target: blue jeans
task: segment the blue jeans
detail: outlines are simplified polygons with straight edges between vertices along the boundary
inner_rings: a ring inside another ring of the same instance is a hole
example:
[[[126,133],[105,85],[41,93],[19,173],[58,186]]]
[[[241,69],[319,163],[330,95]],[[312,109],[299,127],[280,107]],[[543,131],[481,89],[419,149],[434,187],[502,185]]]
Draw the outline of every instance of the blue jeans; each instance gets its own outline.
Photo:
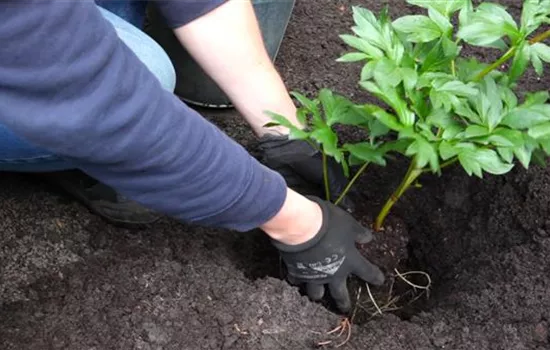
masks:
[[[137,1],[114,1],[96,0],[97,4],[106,8],[99,8],[105,19],[113,25],[120,39],[126,44],[160,81],[163,88],[173,92],[175,88],[176,80],[175,70],[167,54],[156,42],[138,28],[143,21],[145,12],[145,2]],[[0,123],[0,171],[29,172],[46,172],[66,170],[76,168],[70,162],[46,150],[32,145],[16,135]],[[118,13],[121,17],[117,16],[113,12]]]

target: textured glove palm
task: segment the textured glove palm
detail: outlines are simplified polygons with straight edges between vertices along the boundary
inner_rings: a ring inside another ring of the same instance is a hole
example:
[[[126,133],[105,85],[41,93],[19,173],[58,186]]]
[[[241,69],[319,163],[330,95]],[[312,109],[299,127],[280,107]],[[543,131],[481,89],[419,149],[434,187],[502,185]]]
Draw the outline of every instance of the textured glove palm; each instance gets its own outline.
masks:
[[[356,221],[350,214],[328,202],[315,197],[308,197],[321,206],[323,213],[323,221],[321,229],[316,236],[309,241],[299,245],[289,246],[273,240],[273,243],[280,253],[288,271],[288,280],[293,284],[306,283],[308,296],[313,300],[319,300],[324,296],[326,284],[330,293],[338,308],[343,312],[348,312],[351,307],[351,304],[346,282],[348,275],[353,274],[367,282],[376,285],[381,285],[385,279],[381,270],[363,257],[356,248],[355,243],[366,243],[372,240],[372,233]]]

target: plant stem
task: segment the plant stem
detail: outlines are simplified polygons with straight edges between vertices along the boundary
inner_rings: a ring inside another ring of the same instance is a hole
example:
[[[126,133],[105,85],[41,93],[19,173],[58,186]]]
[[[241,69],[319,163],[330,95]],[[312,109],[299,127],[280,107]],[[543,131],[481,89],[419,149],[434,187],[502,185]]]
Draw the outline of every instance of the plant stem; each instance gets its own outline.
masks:
[[[512,47],[500,58],[477,75],[474,79],[475,83],[481,81],[484,77],[497,68],[506,62],[514,56],[518,48],[518,45]],[[539,42],[543,41],[548,38],[550,38],[550,29],[536,36],[529,40],[529,44],[532,45]]]
[[[326,200],[330,202],[330,191],[328,175],[327,155],[323,150],[322,152],[322,157],[323,171],[324,183]]]
[[[458,161],[458,157],[454,157],[446,161],[440,165],[440,169],[446,168],[447,167],[457,162]]]
[[[424,169],[419,169],[416,167],[416,163],[413,159],[407,171],[407,172],[398,188],[397,188],[386,202],[376,219],[374,227],[376,231],[379,231],[383,224],[386,217],[390,211],[393,206],[412,184],[422,173]]]
[[[343,199],[347,193],[348,193],[352,186],[356,181],[359,177],[365,170],[370,163],[368,162],[364,164],[363,164],[353,177],[348,183],[345,188],[334,203],[336,205],[338,205]]]
[[[495,69],[499,67],[511,58],[512,58],[517,50],[517,46],[513,46],[501,57],[496,61],[487,67],[477,75],[474,79],[475,83],[480,81],[487,75]]]

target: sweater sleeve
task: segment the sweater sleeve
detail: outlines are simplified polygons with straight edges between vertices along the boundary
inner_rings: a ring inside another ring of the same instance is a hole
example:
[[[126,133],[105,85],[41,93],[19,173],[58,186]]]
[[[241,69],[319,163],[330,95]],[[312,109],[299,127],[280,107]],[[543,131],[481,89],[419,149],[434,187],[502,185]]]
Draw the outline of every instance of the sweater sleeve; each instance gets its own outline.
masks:
[[[207,226],[222,227],[245,231],[263,224],[279,211],[286,197],[286,186],[283,177],[259,163],[240,146],[172,94],[162,89],[158,81],[129,49],[118,38],[113,27],[102,16],[92,1],[20,0],[16,2],[0,2],[3,19],[0,23],[0,115],[0,121],[29,142],[75,161],[82,170],[146,206],[181,220]]]
[[[164,18],[168,27],[175,28],[185,25],[193,20],[202,16],[216,8],[228,0],[154,0],[153,2]]]

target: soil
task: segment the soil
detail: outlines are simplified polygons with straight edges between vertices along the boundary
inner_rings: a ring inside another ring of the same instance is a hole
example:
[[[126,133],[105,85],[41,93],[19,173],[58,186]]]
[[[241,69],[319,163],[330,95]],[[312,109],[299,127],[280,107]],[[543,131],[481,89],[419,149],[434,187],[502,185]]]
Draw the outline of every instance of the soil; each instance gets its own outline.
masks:
[[[325,334],[339,324],[341,317],[320,304],[312,303],[280,278],[278,255],[260,232],[241,233],[201,228],[166,219],[144,228],[122,228],[109,225],[33,175],[0,174],[0,349],[36,349],[310,349],[323,340],[332,339],[327,349],[346,339]],[[431,290],[400,313],[386,312],[371,319],[372,307],[363,284],[350,339],[341,349],[495,349],[550,349],[550,217],[550,170],[536,167],[526,170],[518,167],[504,177],[487,176],[484,180],[468,177],[461,169],[451,169],[440,178],[429,176],[421,178],[422,188],[409,191],[389,214],[384,231],[377,233],[374,242],[362,248],[370,259],[382,267],[392,282],[395,267],[402,272],[414,270],[427,272],[432,278]],[[368,101],[369,97],[356,88],[358,66],[335,63],[334,59],[347,50],[337,37],[351,26],[350,5],[364,5],[376,11],[388,4],[393,15],[412,11],[402,0],[371,2],[339,0],[298,1],[276,64],[290,89],[313,93],[324,86]],[[400,160],[385,168],[373,168],[359,181],[356,217],[368,226],[405,171],[407,163]],[[217,112],[202,109],[202,113],[253,152],[254,136],[234,111]],[[410,289],[402,282],[389,292],[390,284],[370,290],[382,306],[389,294],[404,296],[403,300],[411,301]],[[530,90],[545,90],[545,84],[529,74],[522,85]],[[470,52],[490,61],[493,52]],[[359,290],[357,281],[350,282],[354,297]],[[513,0],[499,2],[515,7],[515,15],[519,7]]]

